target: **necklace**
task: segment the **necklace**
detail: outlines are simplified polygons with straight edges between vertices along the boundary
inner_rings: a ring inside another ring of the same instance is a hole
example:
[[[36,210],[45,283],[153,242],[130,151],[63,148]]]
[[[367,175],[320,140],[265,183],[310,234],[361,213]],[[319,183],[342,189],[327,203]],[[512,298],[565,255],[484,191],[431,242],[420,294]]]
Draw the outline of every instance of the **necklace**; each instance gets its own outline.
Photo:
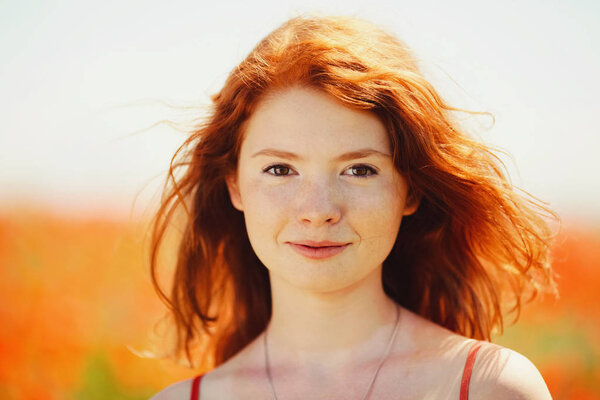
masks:
[[[399,321],[400,307],[396,304],[396,320],[393,332],[389,341],[386,349],[376,369],[370,382],[366,392],[362,399],[362,400],[366,400],[370,392],[378,374],[378,373],[387,357],[388,357],[398,329]],[[269,382],[273,400],[278,400],[275,391],[271,376],[270,369],[267,345],[267,330],[265,330],[264,339],[265,368],[267,376]]]

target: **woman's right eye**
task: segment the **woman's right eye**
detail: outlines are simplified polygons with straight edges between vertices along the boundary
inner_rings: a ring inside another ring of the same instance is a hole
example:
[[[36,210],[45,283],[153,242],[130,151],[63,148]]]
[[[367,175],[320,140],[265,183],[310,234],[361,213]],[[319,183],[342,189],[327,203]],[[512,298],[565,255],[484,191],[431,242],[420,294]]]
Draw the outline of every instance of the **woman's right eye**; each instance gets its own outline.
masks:
[[[279,164],[275,164],[268,167],[263,170],[263,172],[276,176],[284,176],[291,175],[292,170],[289,166]]]

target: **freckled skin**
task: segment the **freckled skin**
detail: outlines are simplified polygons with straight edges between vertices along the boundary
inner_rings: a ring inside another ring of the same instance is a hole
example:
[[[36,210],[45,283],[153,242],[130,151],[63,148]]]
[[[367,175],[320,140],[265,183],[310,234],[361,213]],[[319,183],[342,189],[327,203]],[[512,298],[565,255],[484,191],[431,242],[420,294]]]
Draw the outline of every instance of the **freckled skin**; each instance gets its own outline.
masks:
[[[395,169],[389,157],[372,155],[340,161],[338,155],[366,148],[390,155],[390,147],[384,127],[372,113],[350,109],[334,99],[314,89],[292,88],[272,95],[258,107],[249,122],[239,161],[237,175],[227,178],[232,202],[244,215],[250,240],[257,255],[269,270],[272,300],[272,316],[265,331],[235,355],[202,378],[201,399],[235,400],[272,398],[265,368],[267,342],[273,384],[279,397],[292,400],[307,399],[361,398],[398,320],[398,335],[373,387],[372,398],[435,399],[458,399],[464,365],[473,340],[460,336],[405,309],[397,314],[397,305],[385,295],[381,280],[381,265],[393,246],[403,216],[414,212],[419,204],[406,204],[407,187],[404,179]],[[551,399],[540,375],[531,362],[514,352],[482,341],[483,347],[477,356],[468,394],[471,399]],[[341,253],[321,260],[307,257],[293,250],[288,241],[308,240],[350,243]],[[152,399],[163,400],[188,398],[192,383],[188,380],[170,386]],[[266,149],[295,153],[296,159],[280,154],[253,155]]]
[[[232,202],[244,215],[250,240],[254,250],[271,274],[298,288],[320,292],[337,291],[358,283],[368,275],[377,272],[393,246],[403,216],[415,211],[416,205],[406,205],[407,185],[392,163],[389,140],[384,126],[373,113],[349,108],[334,98],[316,89],[295,87],[271,95],[262,102],[248,122],[238,164],[237,176],[228,181]],[[351,243],[344,251],[330,258],[319,260],[307,258],[293,251],[288,241],[307,240]],[[340,155],[363,149],[373,149],[385,155],[372,154],[367,157],[339,160]],[[291,159],[272,154],[253,156],[263,149],[274,149],[296,154],[299,158]],[[268,170],[273,165],[283,166]]]

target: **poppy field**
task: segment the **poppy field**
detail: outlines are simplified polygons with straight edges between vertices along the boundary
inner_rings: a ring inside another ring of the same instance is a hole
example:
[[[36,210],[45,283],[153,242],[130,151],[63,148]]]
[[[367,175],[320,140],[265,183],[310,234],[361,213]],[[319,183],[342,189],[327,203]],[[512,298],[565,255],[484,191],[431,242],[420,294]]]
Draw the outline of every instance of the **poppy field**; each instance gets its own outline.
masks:
[[[151,285],[147,260],[147,223],[142,221],[101,217],[66,217],[45,212],[20,210],[0,213],[0,399],[15,400],[95,399],[130,400],[147,399],[162,388],[178,380],[193,376],[198,372],[164,359],[152,358],[152,351],[160,339],[155,326],[165,311]],[[546,296],[525,307],[518,323],[505,329],[504,334],[493,341],[519,351],[534,362],[544,377],[555,399],[595,399],[600,398],[600,289],[600,223],[586,224],[564,221],[554,252],[560,298]]]

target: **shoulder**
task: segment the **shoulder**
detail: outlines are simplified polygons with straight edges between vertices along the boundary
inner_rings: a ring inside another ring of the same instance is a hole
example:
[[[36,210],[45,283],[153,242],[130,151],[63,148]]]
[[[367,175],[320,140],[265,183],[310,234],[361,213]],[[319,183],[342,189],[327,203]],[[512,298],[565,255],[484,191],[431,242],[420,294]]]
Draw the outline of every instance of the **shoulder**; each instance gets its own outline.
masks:
[[[239,371],[244,369],[247,365],[252,363],[253,352],[259,351],[254,349],[257,339],[256,339],[230,359],[211,370],[204,373],[200,385],[202,399],[221,399],[228,398],[230,390],[232,386],[232,380],[239,375]],[[192,385],[194,378],[190,378],[173,384],[167,387],[154,395],[150,400],[186,400],[191,398]]]
[[[154,395],[150,400],[182,400],[189,399],[191,394],[191,390],[193,378],[192,378],[172,384]]]
[[[470,380],[469,396],[470,400],[521,399],[551,399],[548,389],[540,373],[530,360],[517,352],[489,342],[480,341],[481,347],[476,355]],[[468,353],[476,341],[456,334],[420,316],[410,312],[404,312],[409,334],[409,339],[415,346],[419,355],[428,354],[432,355],[426,361],[424,371],[429,377],[429,382],[447,382],[447,386],[454,382],[460,385]]]
[[[470,399],[476,399],[530,399],[534,400],[552,399],[548,389],[540,373],[531,361],[517,352],[491,343],[483,342],[483,345],[477,355],[470,384]]]

